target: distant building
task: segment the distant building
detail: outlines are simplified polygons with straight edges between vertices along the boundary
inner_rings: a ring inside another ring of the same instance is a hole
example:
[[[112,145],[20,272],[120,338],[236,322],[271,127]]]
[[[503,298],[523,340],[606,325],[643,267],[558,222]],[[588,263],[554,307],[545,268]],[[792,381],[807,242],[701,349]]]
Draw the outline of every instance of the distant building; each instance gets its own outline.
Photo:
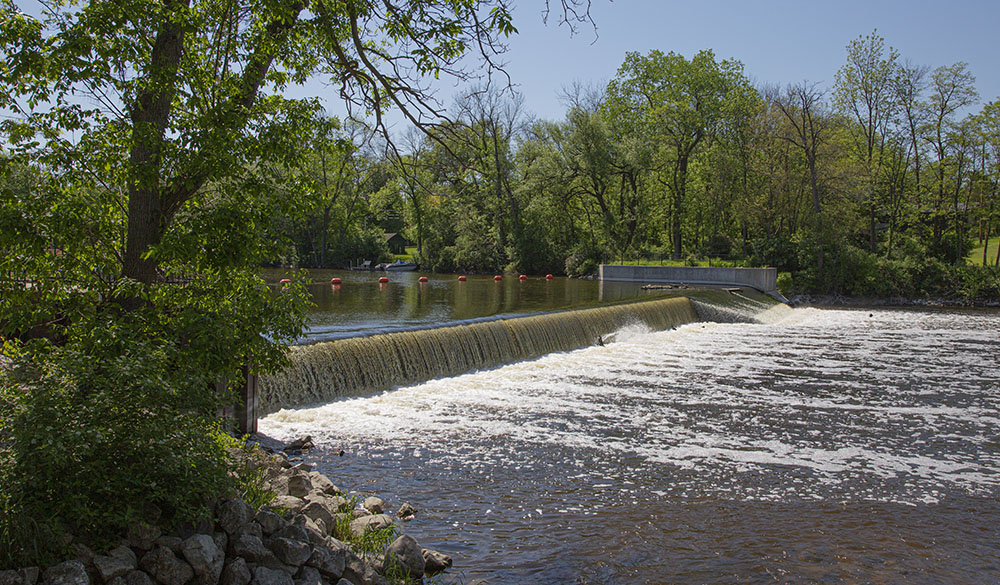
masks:
[[[408,240],[398,233],[386,233],[384,236],[389,249],[392,254],[406,254],[406,247],[409,243]]]

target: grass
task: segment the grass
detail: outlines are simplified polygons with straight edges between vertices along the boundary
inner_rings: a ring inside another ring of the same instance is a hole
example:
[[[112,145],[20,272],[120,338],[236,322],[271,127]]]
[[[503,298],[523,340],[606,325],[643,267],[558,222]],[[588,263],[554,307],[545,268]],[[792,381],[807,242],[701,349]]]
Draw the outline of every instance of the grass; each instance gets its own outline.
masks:
[[[987,263],[991,266],[995,265],[997,254],[1000,249],[1000,236],[991,238],[988,242]],[[979,246],[972,249],[966,258],[967,263],[975,265],[982,265],[982,261],[984,246]]]
[[[416,255],[417,249],[415,245],[411,247],[405,247],[405,254],[391,254],[393,260],[400,260],[408,262],[413,262]]]

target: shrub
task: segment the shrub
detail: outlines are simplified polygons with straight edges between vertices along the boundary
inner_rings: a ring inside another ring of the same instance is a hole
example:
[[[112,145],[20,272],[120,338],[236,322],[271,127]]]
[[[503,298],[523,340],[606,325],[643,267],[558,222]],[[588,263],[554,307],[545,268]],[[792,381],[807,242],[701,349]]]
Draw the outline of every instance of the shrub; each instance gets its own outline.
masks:
[[[777,275],[776,284],[776,288],[781,294],[786,296],[792,292],[792,275],[788,272],[782,272]]]

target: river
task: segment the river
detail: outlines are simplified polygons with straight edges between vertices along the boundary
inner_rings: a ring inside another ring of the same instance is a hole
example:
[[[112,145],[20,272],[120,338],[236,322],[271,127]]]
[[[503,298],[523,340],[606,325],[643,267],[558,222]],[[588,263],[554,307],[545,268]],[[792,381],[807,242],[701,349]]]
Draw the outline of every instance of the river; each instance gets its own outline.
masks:
[[[260,421],[261,432],[284,441],[310,433],[319,445],[306,459],[347,490],[378,493],[396,508],[406,500],[420,510],[415,520],[401,527],[424,545],[453,555],[457,582],[544,584],[788,583],[981,584],[1000,580],[1000,312],[801,309],[774,312],[767,323],[695,323],[655,334],[637,327],[622,330],[611,343],[308,409],[284,410]]]

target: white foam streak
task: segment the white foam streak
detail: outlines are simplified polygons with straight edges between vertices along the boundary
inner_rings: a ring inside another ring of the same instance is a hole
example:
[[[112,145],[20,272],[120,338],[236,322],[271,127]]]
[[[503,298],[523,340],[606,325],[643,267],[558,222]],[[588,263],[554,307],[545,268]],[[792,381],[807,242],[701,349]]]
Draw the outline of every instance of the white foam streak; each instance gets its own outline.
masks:
[[[395,390],[375,396],[350,399],[308,409],[283,410],[261,421],[261,431],[281,439],[308,432],[321,441],[411,445],[446,454],[465,444],[483,455],[500,446],[537,450],[539,458],[573,455],[585,467],[601,468],[600,460],[635,459],[647,473],[665,474],[668,469],[701,471],[677,489],[738,494],[742,497],[842,497],[853,490],[856,497],[912,502],[925,501],[941,486],[980,494],[1000,487],[1000,454],[992,437],[1000,421],[1000,373],[996,361],[998,315],[841,311],[801,309],[772,311],[763,324],[696,323],[656,334],[639,327],[624,328],[599,346]],[[748,473],[768,475],[770,487],[726,485],[719,478]]]

